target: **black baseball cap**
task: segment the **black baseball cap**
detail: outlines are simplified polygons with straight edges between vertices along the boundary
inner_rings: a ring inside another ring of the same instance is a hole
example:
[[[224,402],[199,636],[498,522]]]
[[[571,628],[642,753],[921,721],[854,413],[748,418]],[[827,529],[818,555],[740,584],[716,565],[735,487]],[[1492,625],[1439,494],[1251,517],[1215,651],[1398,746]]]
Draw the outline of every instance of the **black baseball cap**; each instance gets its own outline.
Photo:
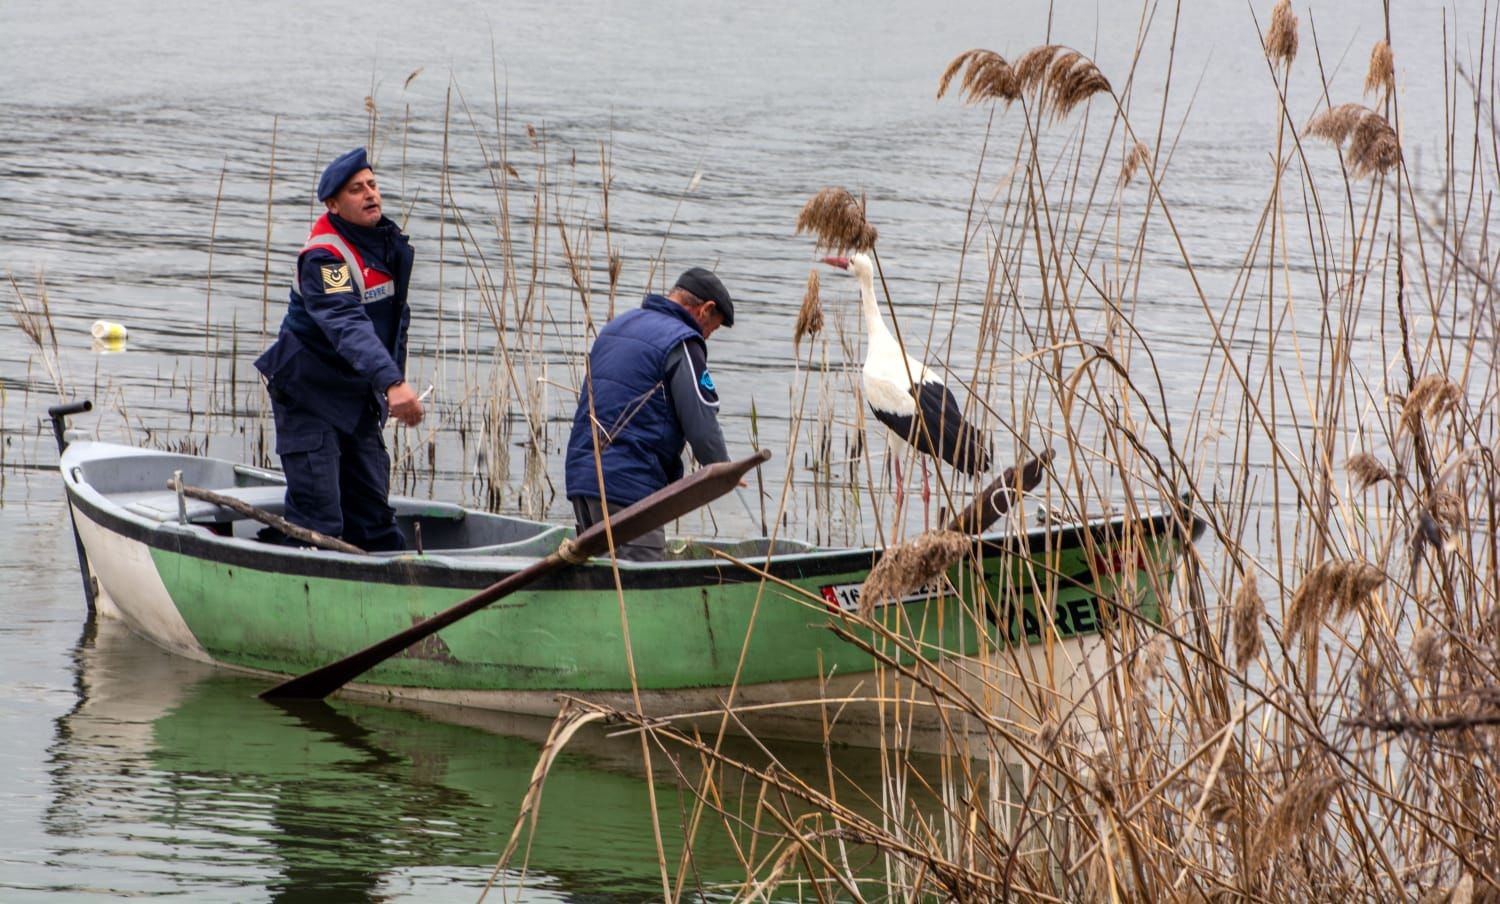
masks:
[[[734,323],[734,311],[730,294],[723,284],[713,272],[701,267],[693,267],[684,272],[678,279],[673,288],[682,288],[702,301],[714,301],[723,318],[723,326],[732,327]]]

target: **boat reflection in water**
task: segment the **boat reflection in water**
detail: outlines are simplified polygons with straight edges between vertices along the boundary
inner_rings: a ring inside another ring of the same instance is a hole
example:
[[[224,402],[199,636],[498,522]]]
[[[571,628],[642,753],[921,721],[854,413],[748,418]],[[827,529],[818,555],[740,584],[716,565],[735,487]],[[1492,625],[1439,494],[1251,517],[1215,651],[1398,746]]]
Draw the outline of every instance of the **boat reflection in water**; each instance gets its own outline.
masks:
[[[441,712],[340,701],[285,708],[256,699],[263,684],[162,652],[111,619],[91,621],[76,651],[78,705],[59,720],[50,758],[54,798],[46,813],[46,829],[57,840],[64,891],[135,895],[186,894],[193,900],[476,900],[508,838],[549,725],[545,720],[489,713],[490,725],[459,724],[440,718]],[[526,900],[659,900],[662,889],[638,738],[605,736],[601,731],[576,737],[550,771],[525,879]],[[703,831],[695,841],[688,889],[744,878],[720,822],[717,836]],[[659,771],[656,788],[666,859],[677,874],[690,796]],[[864,752],[839,753],[840,767],[853,776],[879,765]],[[815,749],[777,749],[784,762],[801,754],[812,775],[826,769]],[[494,899],[512,900],[521,875],[508,871],[496,883],[509,889]],[[472,721],[481,714],[464,710],[450,715]]]

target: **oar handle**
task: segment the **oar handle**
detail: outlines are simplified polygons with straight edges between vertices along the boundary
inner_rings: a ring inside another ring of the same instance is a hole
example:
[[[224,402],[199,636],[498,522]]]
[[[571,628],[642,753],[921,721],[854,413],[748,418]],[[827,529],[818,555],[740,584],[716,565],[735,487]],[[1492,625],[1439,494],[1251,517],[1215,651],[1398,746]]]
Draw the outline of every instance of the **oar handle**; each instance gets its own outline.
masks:
[[[602,554],[608,550],[611,537],[615,547],[620,547],[734,490],[747,473],[771,458],[770,450],[762,450],[741,460],[711,464],[590,526],[572,542],[567,558],[571,561],[580,561]]]

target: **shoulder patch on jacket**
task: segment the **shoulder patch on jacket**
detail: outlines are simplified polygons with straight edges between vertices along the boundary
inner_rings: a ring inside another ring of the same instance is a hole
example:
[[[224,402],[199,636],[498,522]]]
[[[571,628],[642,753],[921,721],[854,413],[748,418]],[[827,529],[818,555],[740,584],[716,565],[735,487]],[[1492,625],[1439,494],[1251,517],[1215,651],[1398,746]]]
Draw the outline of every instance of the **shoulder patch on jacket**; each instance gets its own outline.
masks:
[[[341,292],[347,292],[353,289],[349,268],[347,264],[329,264],[321,266],[321,272],[324,291],[332,293]]]
[[[704,342],[700,339],[687,339],[682,345],[687,363],[693,375],[698,397],[702,404],[711,408],[717,408],[719,404],[715,383],[710,374]]]

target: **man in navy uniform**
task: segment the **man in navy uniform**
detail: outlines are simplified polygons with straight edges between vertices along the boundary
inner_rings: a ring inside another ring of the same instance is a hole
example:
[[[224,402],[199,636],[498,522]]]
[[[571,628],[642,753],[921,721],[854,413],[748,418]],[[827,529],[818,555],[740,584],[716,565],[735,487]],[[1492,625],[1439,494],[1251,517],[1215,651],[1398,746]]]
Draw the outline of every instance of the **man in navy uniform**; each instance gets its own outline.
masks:
[[[697,461],[703,465],[729,460],[717,415],[719,402],[707,365],[706,341],[719,326],[733,327],[735,311],[728,291],[712,271],[697,267],[685,271],[667,296],[648,294],[640,307],[616,317],[601,329],[592,347],[568,445],[565,470],[567,495],[572,503],[579,532],[602,519],[604,510],[614,513],[682,477],[684,444],[690,445]],[[660,561],[666,552],[664,527],[615,550],[619,560]]]
[[[381,429],[388,415],[411,427],[421,422],[424,412],[420,399],[404,378],[410,311],[407,298],[414,252],[396,223],[383,215],[380,191],[363,147],[338,156],[328,165],[317,184],[317,195],[327,210],[315,223],[299,255],[296,278],[277,340],[254,364],[266,380],[276,426],[276,447],[287,481],[285,516],[288,521],[373,551],[401,550],[405,544],[388,501],[390,462]]]

